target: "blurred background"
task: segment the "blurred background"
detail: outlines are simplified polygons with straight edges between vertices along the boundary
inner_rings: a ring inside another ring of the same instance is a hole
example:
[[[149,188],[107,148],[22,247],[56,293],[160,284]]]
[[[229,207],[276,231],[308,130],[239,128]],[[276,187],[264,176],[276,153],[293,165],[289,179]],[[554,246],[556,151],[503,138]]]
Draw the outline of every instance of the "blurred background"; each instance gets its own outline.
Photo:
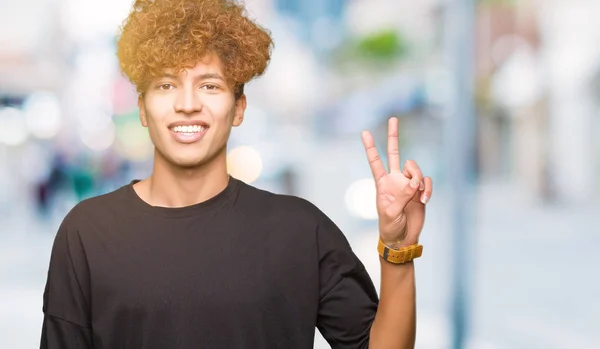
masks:
[[[379,287],[379,264],[376,250],[377,230],[373,183],[360,138],[362,129],[371,129],[384,156],[388,117],[400,118],[401,158],[417,160],[425,174],[433,177],[435,188],[421,240],[425,247],[424,257],[417,261],[418,349],[542,349],[600,348],[600,280],[596,268],[600,263],[600,70],[600,1],[594,0],[247,0],[250,15],[272,31],[276,45],[267,75],[247,86],[249,105],[244,124],[233,131],[227,155],[230,171],[236,177],[263,189],[306,197],[322,209],[340,226]],[[39,348],[43,291],[53,238],[65,214],[80,200],[107,192],[150,174],[153,149],[146,131],[139,123],[135,89],[119,74],[115,51],[115,33],[131,7],[130,0],[0,0],[0,349]],[[328,347],[317,334],[316,348]]]

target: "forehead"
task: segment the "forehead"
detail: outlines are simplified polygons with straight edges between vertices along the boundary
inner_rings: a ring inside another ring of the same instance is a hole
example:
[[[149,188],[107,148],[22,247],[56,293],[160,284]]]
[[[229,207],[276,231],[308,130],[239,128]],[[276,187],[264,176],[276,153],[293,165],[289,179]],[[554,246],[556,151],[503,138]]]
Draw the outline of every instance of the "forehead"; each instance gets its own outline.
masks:
[[[165,75],[177,75],[180,77],[184,77],[195,78],[205,74],[215,75],[219,76],[225,79],[224,69],[222,63],[220,59],[217,55],[213,53],[209,53],[200,59],[194,62],[190,62],[190,64],[182,69],[178,69],[180,70],[169,68],[164,71]]]

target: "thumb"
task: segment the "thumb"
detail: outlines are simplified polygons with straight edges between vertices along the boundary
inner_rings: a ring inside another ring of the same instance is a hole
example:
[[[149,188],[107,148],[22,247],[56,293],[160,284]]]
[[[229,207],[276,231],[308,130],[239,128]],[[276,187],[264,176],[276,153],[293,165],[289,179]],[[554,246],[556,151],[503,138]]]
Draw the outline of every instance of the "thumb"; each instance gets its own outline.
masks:
[[[387,210],[387,214],[391,216],[396,216],[403,212],[408,203],[412,200],[419,189],[420,184],[418,178],[412,178],[408,184],[404,187],[398,195],[396,199],[391,203]]]

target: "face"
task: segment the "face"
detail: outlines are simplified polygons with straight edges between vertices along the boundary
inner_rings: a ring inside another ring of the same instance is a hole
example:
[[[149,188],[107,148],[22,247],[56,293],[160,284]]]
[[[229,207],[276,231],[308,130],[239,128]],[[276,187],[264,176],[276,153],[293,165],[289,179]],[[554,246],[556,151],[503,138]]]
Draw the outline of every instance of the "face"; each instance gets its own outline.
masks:
[[[195,168],[219,161],[226,162],[226,146],[232,126],[238,126],[242,123],[246,104],[245,95],[235,100],[233,88],[227,83],[220,60],[215,54],[211,54],[198,61],[194,67],[177,74],[168,69],[163,76],[152,81],[143,96],[139,98],[140,116],[142,124],[149,129],[149,134],[156,150],[156,161],[164,161],[171,165],[181,168]]]

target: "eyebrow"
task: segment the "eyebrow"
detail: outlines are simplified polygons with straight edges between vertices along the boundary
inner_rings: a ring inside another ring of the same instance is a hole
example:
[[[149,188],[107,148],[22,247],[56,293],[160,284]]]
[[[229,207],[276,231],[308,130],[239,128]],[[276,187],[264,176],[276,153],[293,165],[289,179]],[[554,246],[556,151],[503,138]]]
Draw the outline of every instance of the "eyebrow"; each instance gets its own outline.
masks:
[[[222,76],[217,73],[206,73],[198,76],[193,79],[196,80],[201,80],[216,79],[220,80],[225,81],[225,80]],[[163,78],[179,79],[179,76],[171,73],[165,73],[164,75],[163,73]]]

